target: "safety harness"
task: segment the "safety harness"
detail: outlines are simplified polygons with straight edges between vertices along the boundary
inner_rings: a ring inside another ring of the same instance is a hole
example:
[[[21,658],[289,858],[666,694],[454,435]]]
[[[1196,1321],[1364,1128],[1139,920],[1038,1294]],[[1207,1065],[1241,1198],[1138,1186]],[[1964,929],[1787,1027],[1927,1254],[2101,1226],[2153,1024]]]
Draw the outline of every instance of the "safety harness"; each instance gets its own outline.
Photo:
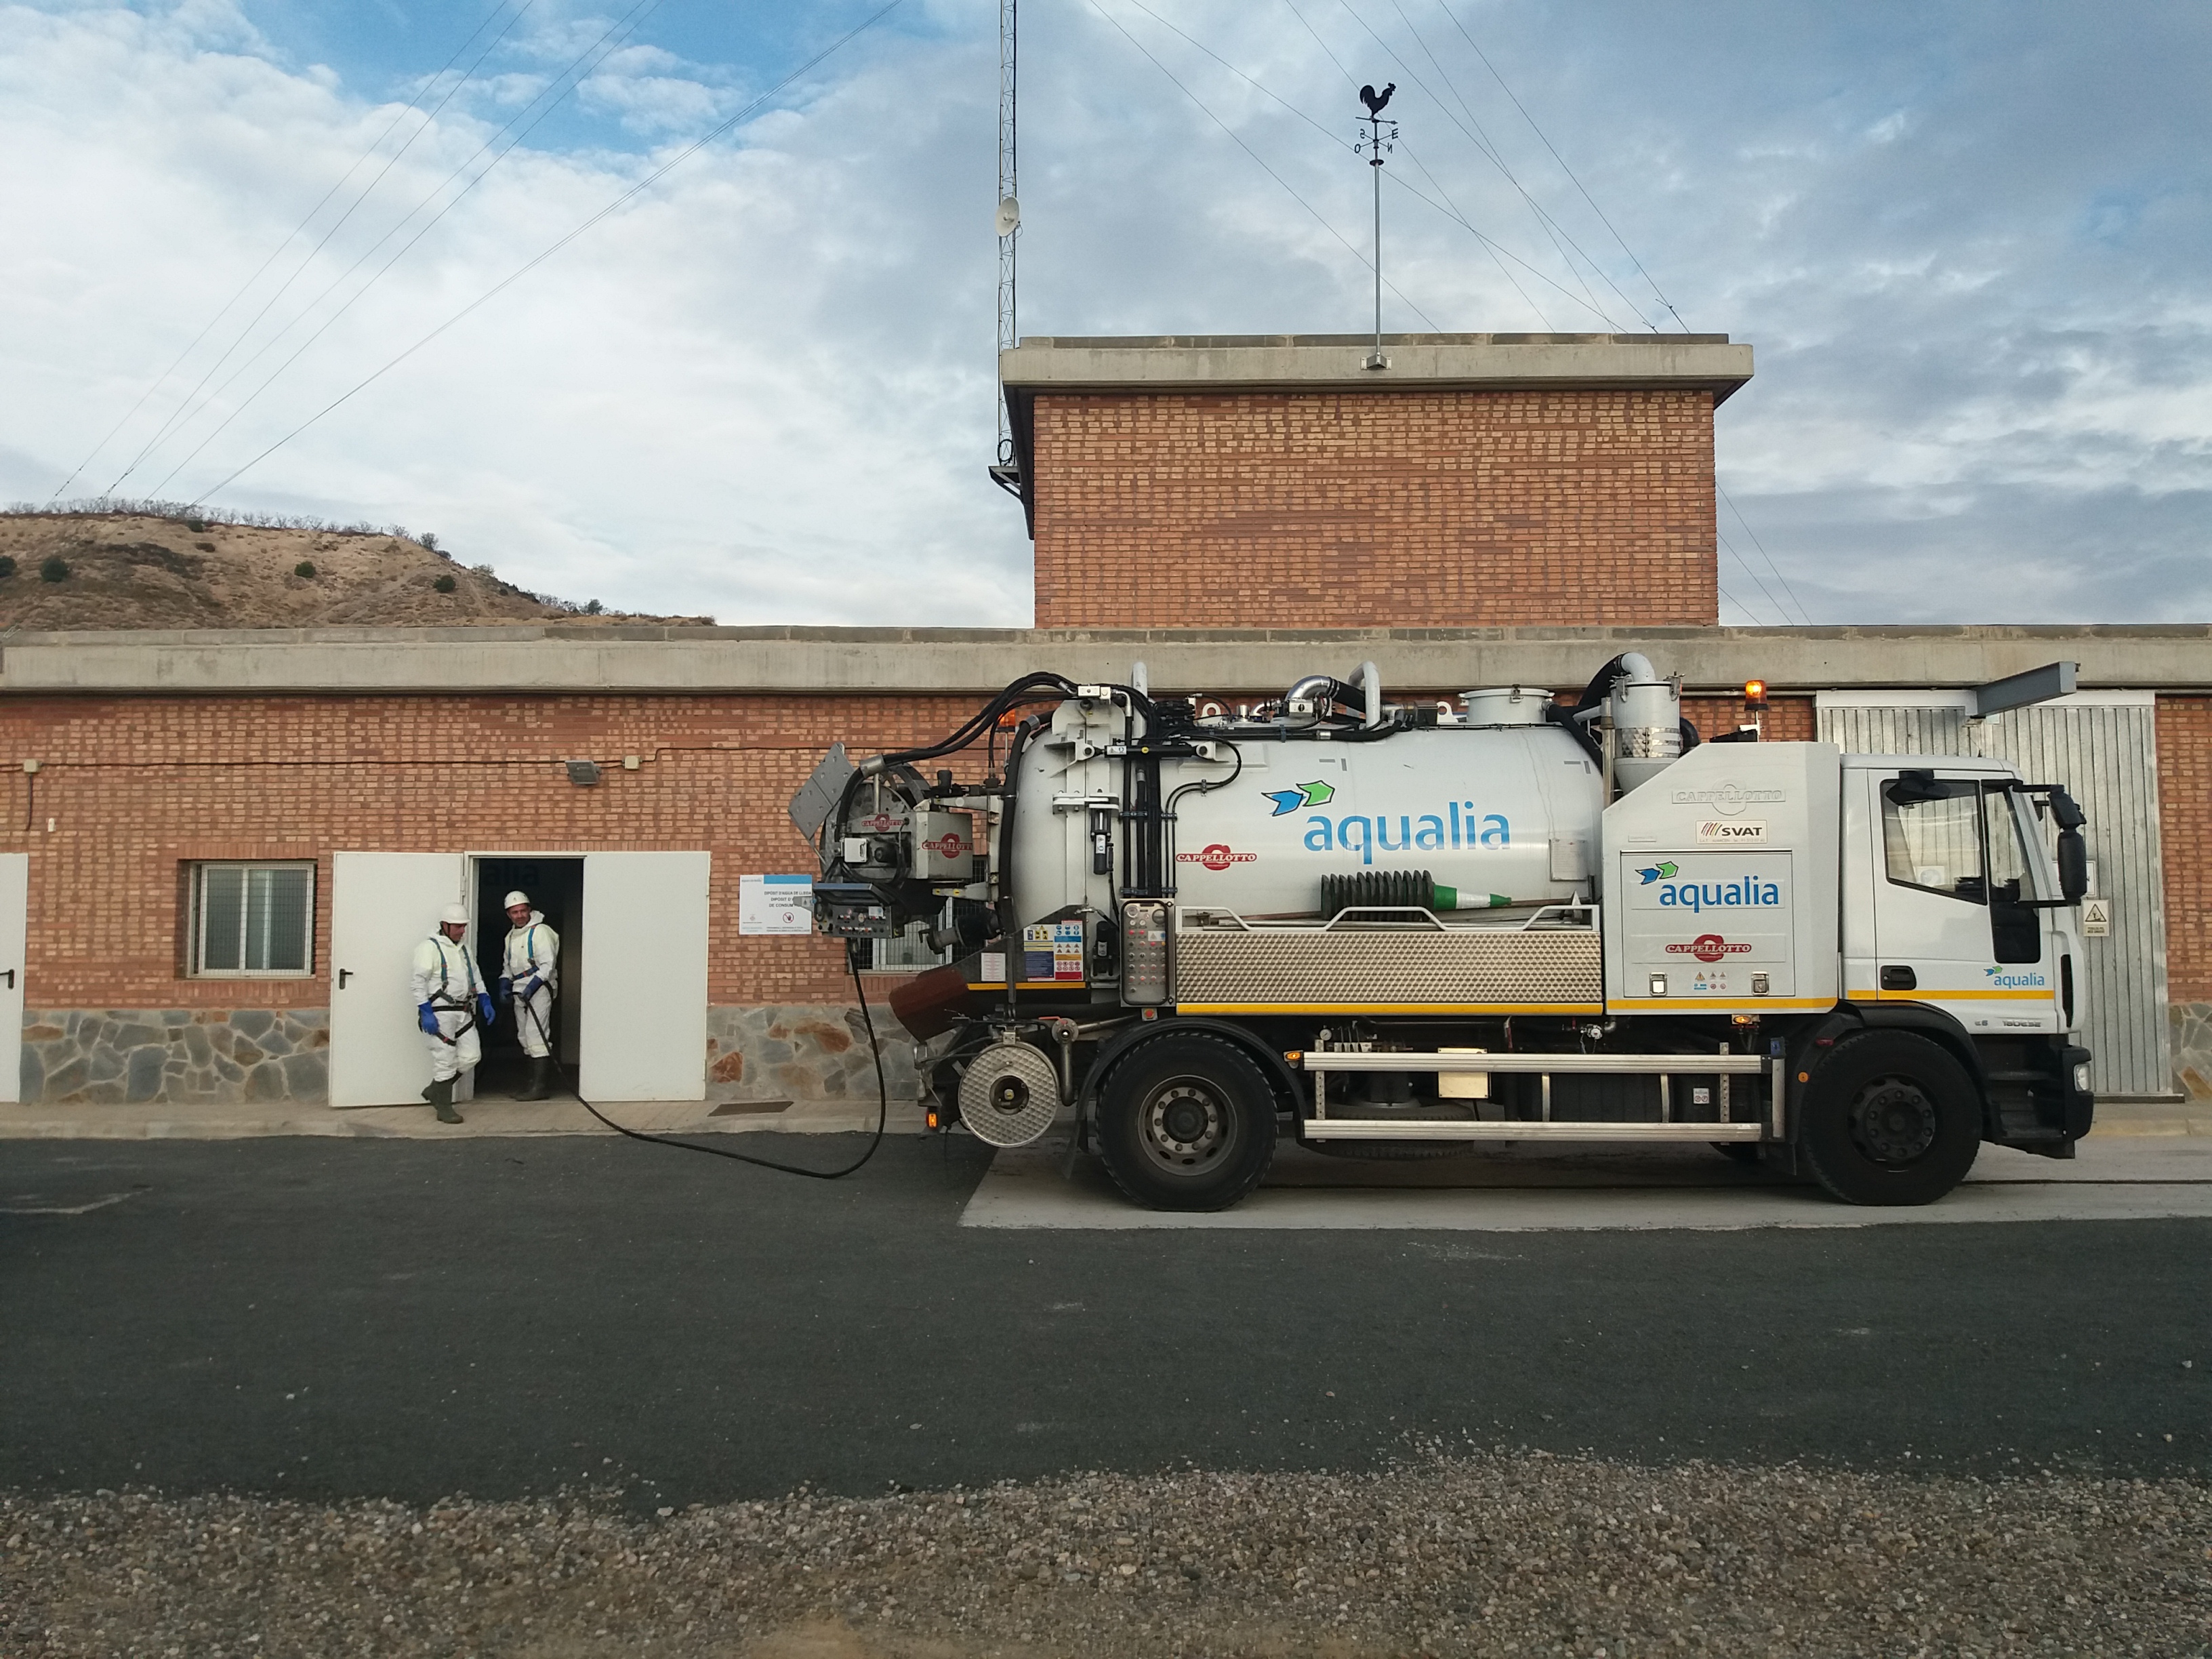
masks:
[[[526,1001],[540,988],[550,989],[556,994],[557,961],[541,975],[537,972],[534,943],[536,933],[544,923],[534,921],[528,925],[525,939],[526,962],[532,976],[526,986],[521,981],[514,983],[513,994],[517,1001]],[[507,955],[503,955],[502,967],[511,966],[511,934]]]
[[[464,951],[462,954],[471,991],[465,1000],[455,1001],[450,993],[450,966],[446,945],[449,943],[441,933],[429,936],[437,951],[440,967],[440,985],[429,1000],[431,1007],[441,1012],[463,1012],[465,1019],[450,1036],[441,1028],[434,1035],[448,1046],[457,1046],[459,1037],[478,1026],[475,998],[483,994],[473,958]]]

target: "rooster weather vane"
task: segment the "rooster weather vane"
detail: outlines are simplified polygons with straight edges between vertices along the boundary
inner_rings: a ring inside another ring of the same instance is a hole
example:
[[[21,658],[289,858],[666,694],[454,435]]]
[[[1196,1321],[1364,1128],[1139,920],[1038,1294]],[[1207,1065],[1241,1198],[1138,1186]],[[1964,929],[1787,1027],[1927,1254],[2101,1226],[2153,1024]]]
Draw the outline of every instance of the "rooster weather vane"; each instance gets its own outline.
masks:
[[[1394,149],[1399,131],[1395,121],[1386,121],[1382,114],[1395,89],[1395,82],[1387,83],[1378,94],[1370,83],[1359,88],[1359,96],[1368,112],[1358,119],[1365,126],[1353,149],[1356,155],[1364,154],[1373,172],[1375,243],[1375,319],[1373,349],[1363,366],[1369,370],[1385,370],[1390,366],[1382,347],[1382,269],[1380,212],[1380,187],[1384,155]]]

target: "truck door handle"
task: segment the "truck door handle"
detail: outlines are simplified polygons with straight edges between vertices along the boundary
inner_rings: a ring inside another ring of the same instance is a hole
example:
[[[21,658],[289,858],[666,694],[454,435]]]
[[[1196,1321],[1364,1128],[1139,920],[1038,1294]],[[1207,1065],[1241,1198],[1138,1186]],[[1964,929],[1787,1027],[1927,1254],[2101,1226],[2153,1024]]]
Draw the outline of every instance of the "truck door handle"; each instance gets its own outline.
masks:
[[[351,970],[341,969],[337,970],[337,988],[343,990],[346,986],[347,981],[352,975]]]
[[[1886,991],[1909,991],[1917,989],[1917,974],[1912,967],[1884,965],[1880,969],[1879,981],[1880,988]]]

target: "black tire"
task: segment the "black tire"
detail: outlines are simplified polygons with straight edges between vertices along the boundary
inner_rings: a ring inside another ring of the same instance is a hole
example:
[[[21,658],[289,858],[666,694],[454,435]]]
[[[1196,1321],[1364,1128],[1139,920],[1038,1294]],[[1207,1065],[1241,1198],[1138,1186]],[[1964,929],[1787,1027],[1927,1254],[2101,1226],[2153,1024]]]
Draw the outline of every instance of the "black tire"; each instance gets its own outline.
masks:
[[[1257,1062],[1230,1042],[1200,1033],[1171,1033],[1145,1043],[1116,1064],[1102,1085],[1097,1125],[1099,1151],[1113,1182],[1131,1200],[1151,1209],[1188,1212],[1214,1212],[1236,1205],[1259,1184],[1273,1160],[1277,1134],[1275,1097]]]
[[[1869,1206],[1914,1206],[1931,1203],[1949,1193],[1968,1174],[1979,1149],[1982,1113],[1977,1089],[1960,1062],[1936,1042],[1905,1031],[1879,1030],[1860,1033],[1839,1044],[1815,1072],[1802,1097],[1799,1143],[1812,1176],[1830,1194],[1844,1202]]]

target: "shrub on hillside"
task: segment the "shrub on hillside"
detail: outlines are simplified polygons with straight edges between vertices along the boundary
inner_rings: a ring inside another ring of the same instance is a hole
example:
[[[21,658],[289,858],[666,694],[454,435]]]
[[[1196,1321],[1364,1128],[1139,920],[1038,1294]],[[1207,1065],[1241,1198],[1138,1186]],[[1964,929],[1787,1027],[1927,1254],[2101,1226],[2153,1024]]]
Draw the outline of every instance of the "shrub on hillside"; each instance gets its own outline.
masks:
[[[47,582],[59,583],[66,580],[72,573],[72,567],[58,555],[50,556],[42,562],[40,570],[40,578]]]
[[[298,577],[312,580],[319,574],[318,568],[313,562],[303,560],[295,567],[294,574]]]
[[[439,551],[438,538],[434,533],[425,532],[418,538],[421,545],[426,549],[434,552]]]
[[[0,580],[10,579],[16,574],[18,567],[15,560],[10,556],[0,556]]]
[[[458,585],[455,578],[449,574],[442,574],[434,580],[433,586],[435,590],[441,593],[450,593],[455,591]]]

